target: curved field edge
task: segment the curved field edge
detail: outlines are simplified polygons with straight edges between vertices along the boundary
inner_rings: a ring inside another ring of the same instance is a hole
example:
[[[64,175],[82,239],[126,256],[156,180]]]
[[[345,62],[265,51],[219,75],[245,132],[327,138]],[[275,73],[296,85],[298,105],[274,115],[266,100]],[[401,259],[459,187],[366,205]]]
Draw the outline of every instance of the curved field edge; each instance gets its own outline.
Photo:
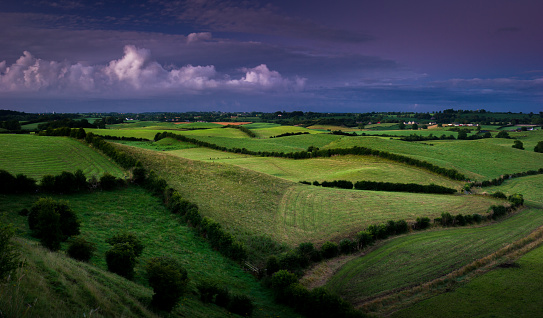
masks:
[[[117,177],[122,177],[126,174],[120,167],[105,156],[93,150],[86,145],[77,140],[65,137],[53,137],[29,135],[0,135],[0,167],[15,175],[21,173],[33,178],[39,179],[46,174],[57,175],[64,171],[74,172],[80,168],[89,179],[92,175],[98,177],[107,172]]]
[[[254,235],[264,235],[282,243],[286,243],[292,246],[308,241],[318,242],[348,236],[354,232],[362,230],[370,224],[401,219],[414,220],[419,216],[439,216],[442,212],[473,213],[483,213],[496,201],[486,197],[476,196],[437,195],[332,189],[301,185],[289,181],[235,166],[183,159],[163,152],[158,153],[153,151],[117,145],[142,161],[147,168],[153,169],[187,199],[198,204],[203,215],[213,218],[235,234],[240,238],[248,234],[247,241]]]
[[[241,154],[230,153],[206,148],[192,148],[190,149],[174,150],[169,153],[173,155],[188,159],[231,164],[263,173],[297,182],[302,181],[317,181],[346,180],[354,182],[363,180],[368,181],[415,183],[422,184],[434,184],[452,188],[460,188],[461,182],[451,180],[423,169],[372,156],[360,156],[350,155],[327,158],[317,158],[298,160],[270,157],[259,157]]]
[[[360,146],[408,156],[417,159],[427,161],[440,167],[453,168],[470,177],[480,181],[495,178],[507,173],[513,173],[541,168],[543,160],[543,154],[527,150],[512,149],[513,140],[494,138],[475,140],[415,142],[408,142],[378,137],[346,137],[328,145],[323,149],[342,148],[349,148],[355,146]]]
[[[541,209],[534,207],[525,210],[499,223],[481,227],[471,228],[456,228],[419,233],[391,239],[372,252],[348,263],[344,266],[327,282],[326,287],[340,294],[352,303],[360,305],[373,298],[395,291],[432,280],[447,274],[478,259],[486,256],[498,250],[503,246],[525,237],[533,231],[543,223],[543,214]]]
[[[475,213],[484,214],[492,204],[497,204],[496,200],[482,196],[446,195],[375,191],[346,190],[301,185],[289,188],[282,199],[275,222],[276,233],[282,242],[288,242],[292,244],[308,241],[319,243],[332,239],[338,240],[345,237],[351,236],[373,224],[385,223],[389,220],[399,220],[403,219],[409,222],[414,222],[417,217],[428,217],[432,219],[438,217],[444,212],[455,214],[471,214]]]
[[[481,316],[504,317],[536,317],[540,315],[543,302],[541,295],[541,287],[543,283],[543,246],[540,246],[529,252],[513,263],[511,267],[496,267],[491,271],[474,279],[450,292],[441,294],[422,301],[409,308],[394,313],[391,317],[474,317]]]

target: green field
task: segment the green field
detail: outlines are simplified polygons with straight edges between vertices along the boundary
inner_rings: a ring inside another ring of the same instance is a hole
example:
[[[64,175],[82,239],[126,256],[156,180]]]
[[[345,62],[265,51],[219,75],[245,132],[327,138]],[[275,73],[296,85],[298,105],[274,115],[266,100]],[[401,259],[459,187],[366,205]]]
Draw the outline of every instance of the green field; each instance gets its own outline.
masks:
[[[543,167],[543,154],[528,151],[524,151],[512,148],[513,141],[509,139],[502,139],[494,138],[470,141],[440,141],[418,142],[407,142],[377,137],[352,137],[341,139],[322,148],[347,148],[355,146],[361,146],[409,156],[417,159],[424,160],[442,167],[453,168],[476,180],[486,180],[498,177],[502,174],[520,172],[530,170],[536,170]]]
[[[152,168],[177,189],[181,194],[199,205],[202,214],[211,217],[236,233],[254,235],[263,234],[280,242],[293,245],[306,241],[322,242],[328,239],[335,239],[363,229],[370,224],[402,219],[413,220],[418,216],[436,217],[444,211],[457,211],[464,214],[471,213],[483,213],[495,202],[487,197],[475,196],[433,195],[402,193],[393,193],[323,188],[303,185],[231,165],[181,159],[164,152],[155,152],[141,149],[122,147],[128,151],[139,157],[142,162]]]
[[[362,180],[373,181],[430,184],[434,184],[454,188],[460,188],[463,184],[429,172],[425,170],[375,157],[369,156],[338,156],[330,158],[318,158],[302,160],[268,157],[256,157],[247,155],[230,153],[204,148],[192,148],[185,150],[171,151],[170,154],[189,159],[207,161],[230,164],[249,169],[266,174],[294,181],[315,181],[348,180],[354,182]]]
[[[34,178],[39,179],[44,175],[50,174],[57,175],[64,171],[74,172],[80,168],[89,179],[92,176],[99,177],[106,172],[118,177],[122,177],[126,174],[119,166],[106,157],[94,151],[86,145],[76,140],[65,137],[47,137],[31,135],[0,135],[0,169],[6,170],[12,174],[17,174],[21,173]]]
[[[402,310],[392,315],[392,317],[525,317],[537,317],[541,315],[541,309],[543,305],[543,298],[541,298],[541,287],[543,283],[543,245],[519,259],[516,263],[518,267],[506,268],[496,268],[490,272],[449,293],[442,294],[421,302],[408,309]]]
[[[293,316],[289,310],[273,303],[271,292],[263,287],[248,273],[243,271],[238,264],[213,251],[205,240],[195,235],[191,229],[180,222],[179,217],[168,212],[158,198],[152,196],[140,187],[129,187],[113,191],[97,191],[92,193],[66,196],[53,196],[54,199],[68,200],[70,205],[81,221],[81,234],[97,246],[97,251],[91,262],[100,269],[107,270],[105,262],[105,253],[110,247],[104,240],[120,231],[129,231],[137,234],[145,246],[144,250],[136,267],[134,281],[144,286],[147,285],[143,266],[146,259],[163,255],[168,255],[178,260],[187,270],[191,279],[190,292],[186,297],[195,308],[187,308],[192,311],[204,306],[197,300],[196,283],[203,280],[212,280],[227,287],[234,292],[249,295],[253,298],[257,307],[254,316],[265,317],[286,314]],[[29,208],[37,198],[36,196],[16,196],[0,195],[0,204],[3,212],[7,212],[21,233],[28,233],[26,218],[16,215],[21,208]],[[187,309],[180,305],[176,315],[183,315]],[[27,234],[23,236],[30,238]]]
[[[490,254],[507,244],[526,236],[543,223],[543,214],[541,209],[532,208],[501,222],[497,224],[476,228],[456,228],[445,230],[429,231],[392,239],[386,242],[373,252],[349,262],[327,282],[326,287],[340,294],[352,303],[359,304],[370,298],[438,278],[475,260]]]

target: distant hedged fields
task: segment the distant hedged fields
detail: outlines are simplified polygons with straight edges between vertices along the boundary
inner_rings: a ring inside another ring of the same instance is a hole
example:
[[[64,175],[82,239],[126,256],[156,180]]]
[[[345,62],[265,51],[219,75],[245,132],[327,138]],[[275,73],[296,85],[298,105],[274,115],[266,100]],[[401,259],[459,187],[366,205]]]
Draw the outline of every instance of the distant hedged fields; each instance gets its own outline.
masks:
[[[154,139],[156,141],[169,137],[180,141],[193,143],[200,146],[222,151],[245,154],[256,156],[275,157],[297,159],[305,159],[323,157],[329,157],[337,155],[370,155],[425,169],[444,176],[454,180],[467,180],[466,176],[454,169],[450,169],[439,167],[428,162],[384,151],[377,150],[364,147],[355,146],[350,148],[341,148],[321,150],[290,152],[291,153],[279,152],[252,151],[245,148],[229,148],[182,135],[166,132],[161,133],[157,133]]]

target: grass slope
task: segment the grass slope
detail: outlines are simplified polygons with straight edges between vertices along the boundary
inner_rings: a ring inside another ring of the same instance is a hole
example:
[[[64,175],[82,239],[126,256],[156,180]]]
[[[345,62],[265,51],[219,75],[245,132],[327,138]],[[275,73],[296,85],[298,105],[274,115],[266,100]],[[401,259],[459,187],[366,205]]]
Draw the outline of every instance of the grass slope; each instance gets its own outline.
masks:
[[[479,258],[488,255],[509,243],[526,236],[543,223],[543,215],[541,208],[530,208],[499,223],[477,228],[457,228],[418,233],[391,239],[382,244],[379,248],[364,256],[351,261],[341,268],[327,283],[326,287],[340,294],[351,302],[358,304],[370,298],[406,287],[425,282],[444,275]]]
[[[543,166],[543,154],[515,149],[512,148],[513,140],[496,138],[468,141],[433,141],[424,143],[420,142],[407,142],[377,137],[349,137],[330,144],[323,148],[346,148],[356,146],[362,146],[374,149],[382,150],[409,156],[417,159],[424,160],[442,167],[453,168],[477,180],[486,180],[494,178],[506,173],[512,173],[529,170],[537,170]],[[435,146],[427,145],[430,143]]]
[[[214,306],[201,304],[196,294],[196,283],[203,280],[211,280],[228,287],[233,292],[247,295],[253,298],[256,308],[254,316],[258,317],[281,316],[291,316],[291,311],[274,303],[271,292],[263,287],[249,274],[243,271],[240,266],[212,250],[207,242],[194,234],[192,230],[180,222],[178,216],[169,213],[157,199],[138,187],[130,187],[109,192],[99,191],[91,193],[66,196],[54,196],[55,199],[66,199],[81,221],[81,235],[97,245],[97,251],[91,262],[101,270],[107,270],[104,253],[111,247],[105,243],[105,239],[120,231],[129,231],[137,234],[145,246],[144,250],[135,269],[134,282],[139,283],[142,290],[148,293],[143,265],[146,259],[157,256],[167,255],[176,259],[187,269],[190,278],[189,293],[178,307],[176,316],[184,315],[193,316],[190,312],[209,311],[216,316],[221,312],[226,315],[225,311]],[[17,215],[17,211],[25,207],[30,207],[36,196],[11,196],[1,195],[0,205],[10,216],[11,220],[17,227],[19,234],[25,235],[29,240],[26,218]],[[66,286],[66,290],[72,290],[71,286]],[[56,268],[51,272],[58,273]]]
[[[239,154],[227,153],[206,148],[193,148],[189,150],[182,150],[169,152],[173,155],[189,159],[231,164],[263,173],[297,182],[302,181],[315,181],[348,180],[353,182],[362,180],[426,184],[435,184],[458,189],[462,184],[418,168],[393,162],[376,157],[366,156],[338,156],[330,158],[319,158],[303,160],[297,160],[269,157],[257,157]]]
[[[108,172],[118,177],[122,177],[124,173],[120,167],[104,156],[94,151],[84,144],[78,141],[65,137],[47,137],[31,135],[0,135],[0,169],[4,169],[13,174],[22,173],[34,178],[38,179],[47,174],[57,175],[64,171],[74,172],[78,169],[81,169],[87,177],[95,176],[99,177],[106,172]]]
[[[361,230],[366,226],[375,222],[384,222],[390,219],[402,219],[413,220],[418,216],[436,216],[445,211],[464,213],[483,213],[494,201],[488,198],[475,196],[427,195],[419,194],[374,192],[366,191],[332,189],[301,185],[250,170],[226,164],[218,164],[182,159],[163,152],[156,152],[123,146],[122,148],[136,155],[147,165],[164,178],[184,196],[199,205],[201,213],[218,221],[239,236],[249,234],[248,241],[254,234],[262,234],[281,242],[293,245],[306,241],[320,242]]]
[[[496,268],[495,270],[473,280],[467,284],[449,293],[442,294],[421,302],[408,309],[397,312],[391,317],[499,317],[540,317],[543,304],[543,297],[541,297],[541,287],[543,283],[543,246],[540,247],[526,254],[516,262],[519,267],[505,268]]]

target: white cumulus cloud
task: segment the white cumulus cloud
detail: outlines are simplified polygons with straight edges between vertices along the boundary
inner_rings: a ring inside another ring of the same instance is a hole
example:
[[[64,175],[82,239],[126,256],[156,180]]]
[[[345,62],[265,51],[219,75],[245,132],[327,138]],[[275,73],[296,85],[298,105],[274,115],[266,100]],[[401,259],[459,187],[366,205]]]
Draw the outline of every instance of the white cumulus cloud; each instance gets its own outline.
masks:
[[[16,62],[9,66],[5,61],[0,62],[0,92],[47,92],[62,95],[76,96],[82,93],[92,93],[98,96],[129,96],[145,94],[149,95],[166,93],[180,94],[210,90],[238,90],[251,91],[289,91],[302,89],[306,80],[301,78],[289,79],[282,77],[279,72],[270,69],[264,64],[251,68],[244,68],[245,76],[239,79],[233,79],[227,74],[219,75],[213,65],[201,66],[186,65],[182,67],[164,67],[152,58],[150,50],[127,44],[124,48],[124,55],[119,59],[113,60],[104,65],[84,65],[80,63],[72,64],[66,61],[60,62],[43,60],[35,57],[26,50]]]

